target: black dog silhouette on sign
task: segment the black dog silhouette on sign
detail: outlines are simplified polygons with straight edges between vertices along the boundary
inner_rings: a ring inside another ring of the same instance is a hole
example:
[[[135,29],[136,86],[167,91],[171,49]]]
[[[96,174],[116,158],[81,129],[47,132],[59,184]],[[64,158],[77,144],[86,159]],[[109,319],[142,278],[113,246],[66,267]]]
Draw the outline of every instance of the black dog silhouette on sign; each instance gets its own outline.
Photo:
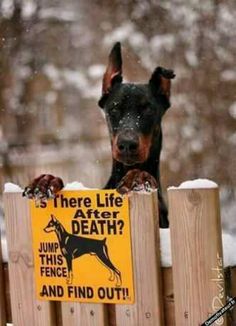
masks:
[[[51,215],[51,219],[48,224],[43,230],[48,233],[53,231],[56,233],[62,254],[66,260],[68,273],[67,282],[68,284],[72,284],[73,279],[72,264],[73,259],[77,258],[85,254],[95,255],[104,266],[108,268],[111,273],[109,280],[113,282],[116,278],[116,286],[118,287],[122,285],[121,276],[121,272],[114,266],[109,257],[108,253],[108,249],[106,243],[106,237],[102,240],[92,239],[74,235],[67,232],[61,223],[57,219],[54,215]]]

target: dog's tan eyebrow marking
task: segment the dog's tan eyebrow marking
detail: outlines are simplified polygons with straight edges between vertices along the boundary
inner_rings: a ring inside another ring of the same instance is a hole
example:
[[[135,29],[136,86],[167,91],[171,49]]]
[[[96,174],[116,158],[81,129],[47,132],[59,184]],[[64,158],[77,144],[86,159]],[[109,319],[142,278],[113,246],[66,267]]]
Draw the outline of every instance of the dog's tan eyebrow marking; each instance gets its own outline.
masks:
[[[67,236],[65,240],[65,243],[66,245],[69,239],[69,236]]]

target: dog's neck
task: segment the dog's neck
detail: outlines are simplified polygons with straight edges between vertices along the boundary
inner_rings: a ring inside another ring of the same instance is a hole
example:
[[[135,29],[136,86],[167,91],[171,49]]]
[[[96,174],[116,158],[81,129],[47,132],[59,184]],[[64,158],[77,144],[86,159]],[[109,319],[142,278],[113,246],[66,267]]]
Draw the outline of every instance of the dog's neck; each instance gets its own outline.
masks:
[[[162,144],[162,133],[161,128],[158,133],[159,134],[155,133],[153,136],[153,140],[148,158],[145,162],[138,164],[130,165],[132,166],[124,165],[123,163],[119,162],[113,158],[112,167],[112,174],[105,187],[105,189],[114,189],[120,181],[126,174],[129,171],[135,169],[139,169],[143,171],[145,171],[152,175],[157,181],[160,188],[160,184],[159,177],[160,176],[159,169],[160,155]]]
[[[55,231],[59,241],[59,243],[64,243],[65,241],[65,239],[67,235],[67,233],[63,226],[60,224],[57,226]]]

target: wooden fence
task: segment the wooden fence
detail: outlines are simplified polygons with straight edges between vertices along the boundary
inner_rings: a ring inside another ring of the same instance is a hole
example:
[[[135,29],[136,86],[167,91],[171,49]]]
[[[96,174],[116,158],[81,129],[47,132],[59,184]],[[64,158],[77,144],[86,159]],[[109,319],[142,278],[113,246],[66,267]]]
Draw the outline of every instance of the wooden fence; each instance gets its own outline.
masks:
[[[39,301],[35,299],[35,287],[33,269],[33,258],[31,240],[31,225],[28,200],[22,198],[21,193],[4,193],[4,202],[9,259],[7,273],[5,268],[0,268],[0,326],[12,321],[15,326],[33,325],[38,326],[63,326],[68,325],[95,326],[144,326],[148,325],[163,326],[196,326],[202,323],[225,303],[226,295],[236,296],[236,270],[231,268],[226,271],[226,287],[223,267],[218,188],[210,189],[172,189],[168,191],[169,211],[173,268],[161,268],[160,260],[158,218],[156,193],[148,194],[133,193],[130,199],[130,210],[135,293],[135,303],[130,305],[91,304],[64,302],[53,302]],[[217,325],[236,325],[233,310],[228,316],[221,319]]]

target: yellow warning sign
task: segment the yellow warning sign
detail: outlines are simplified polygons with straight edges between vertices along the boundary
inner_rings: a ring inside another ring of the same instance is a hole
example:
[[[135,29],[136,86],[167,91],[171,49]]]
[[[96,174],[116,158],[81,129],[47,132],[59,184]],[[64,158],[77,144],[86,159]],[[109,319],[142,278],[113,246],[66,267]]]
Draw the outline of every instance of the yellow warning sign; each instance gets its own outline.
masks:
[[[134,302],[132,262],[129,215],[128,198],[120,195],[114,190],[84,190],[82,191],[62,191],[53,199],[38,205],[32,201],[31,206],[34,256],[37,298],[45,300],[115,303],[129,304]]]

